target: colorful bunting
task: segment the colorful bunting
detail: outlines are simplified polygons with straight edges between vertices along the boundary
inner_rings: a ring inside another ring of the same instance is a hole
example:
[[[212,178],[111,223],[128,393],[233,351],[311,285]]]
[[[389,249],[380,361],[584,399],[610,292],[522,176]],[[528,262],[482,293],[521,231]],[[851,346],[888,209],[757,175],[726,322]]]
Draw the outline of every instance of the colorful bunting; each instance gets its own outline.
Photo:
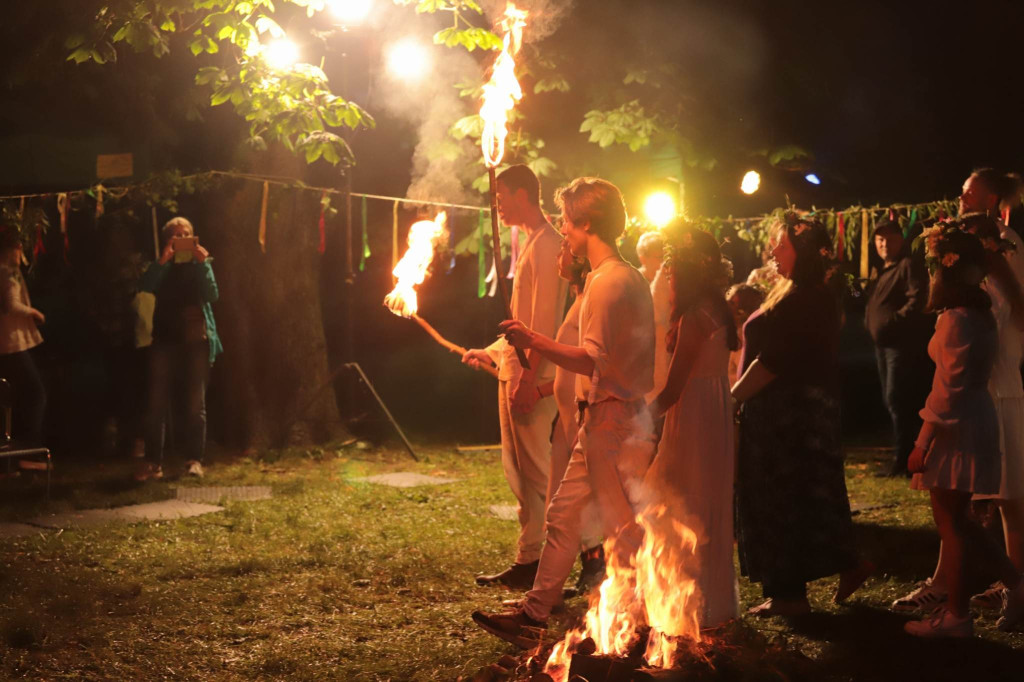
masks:
[[[265,180],[263,184],[263,189],[259,227],[258,240],[260,247],[262,253],[266,253],[266,230],[267,212],[269,192],[269,183]]]
[[[365,196],[361,198],[361,220],[362,246],[359,267],[359,271],[363,272],[365,269],[366,260],[372,256],[368,240],[367,199]]]
[[[477,252],[478,262],[478,288],[477,292],[478,298],[483,298],[487,292],[485,271],[486,267],[484,226],[485,224],[484,210],[478,211],[478,221],[477,228],[478,246]]]

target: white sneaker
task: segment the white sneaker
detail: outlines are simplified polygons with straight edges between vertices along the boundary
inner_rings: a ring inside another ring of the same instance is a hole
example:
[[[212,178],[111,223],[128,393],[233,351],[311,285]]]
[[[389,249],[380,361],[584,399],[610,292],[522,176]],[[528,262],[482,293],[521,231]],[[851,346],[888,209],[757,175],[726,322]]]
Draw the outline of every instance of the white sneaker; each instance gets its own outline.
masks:
[[[910,612],[921,611],[930,612],[946,603],[948,599],[948,593],[945,588],[934,585],[931,578],[919,583],[917,588],[910,593],[894,601],[891,606],[892,610],[898,612]]]
[[[989,610],[1001,609],[1003,605],[1003,594],[1006,590],[1005,586],[1001,581],[997,581],[984,591],[978,594],[974,595],[970,598],[970,607],[973,608]]]
[[[1004,590],[1002,596],[1002,608],[1001,615],[997,622],[997,627],[1000,631],[1007,632],[1015,630],[1020,623],[1024,620],[1024,580],[1023,580],[1012,590],[1008,589]]]
[[[973,618],[969,615],[963,618],[957,618],[946,608],[940,607],[930,616],[918,621],[910,621],[904,624],[904,631],[913,636],[925,638],[965,638],[973,636]]]

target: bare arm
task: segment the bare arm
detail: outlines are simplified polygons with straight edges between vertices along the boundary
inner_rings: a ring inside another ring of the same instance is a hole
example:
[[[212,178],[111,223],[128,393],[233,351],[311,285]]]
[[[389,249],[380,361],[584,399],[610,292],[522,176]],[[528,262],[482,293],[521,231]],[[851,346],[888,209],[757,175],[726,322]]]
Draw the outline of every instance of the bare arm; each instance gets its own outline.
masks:
[[[659,417],[677,402],[688,381],[695,362],[703,345],[710,336],[696,315],[691,314],[680,318],[677,340],[670,362],[667,380],[665,386],[651,404],[651,412],[654,417]]]
[[[733,396],[737,401],[742,403],[758,394],[773,381],[777,378],[777,375],[770,371],[759,359],[755,359],[731,390]]]
[[[595,366],[594,360],[583,347],[561,344],[548,337],[533,331],[517,320],[506,320],[499,325],[509,343],[519,348],[532,349],[548,360],[565,369],[572,372],[589,376],[593,374]]]

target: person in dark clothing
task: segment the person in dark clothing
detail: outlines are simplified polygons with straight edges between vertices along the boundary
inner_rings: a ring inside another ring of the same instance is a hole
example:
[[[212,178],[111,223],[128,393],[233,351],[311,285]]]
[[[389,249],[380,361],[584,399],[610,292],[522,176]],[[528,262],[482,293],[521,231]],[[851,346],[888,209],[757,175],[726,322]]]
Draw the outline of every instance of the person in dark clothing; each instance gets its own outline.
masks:
[[[929,378],[935,369],[926,353],[928,340],[934,327],[934,318],[924,312],[929,292],[927,273],[923,264],[912,258],[898,223],[886,220],[878,224],[873,235],[876,251],[883,261],[882,269],[869,287],[865,317],[865,324],[876,346],[876,357],[883,399],[893,425],[896,454],[886,476],[907,476],[906,463],[921,425],[919,413],[929,390]]]
[[[183,418],[183,448],[188,459],[186,473],[202,476],[206,436],[205,391],[210,367],[222,347],[217,335],[211,304],[218,300],[219,292],[212,268],[212,257],[195,239],[191,223],[185,218],[177,217],[168,222],[161,231],[166,244],[159,260],[151,264],[140,280],[140,291],[154,293],[153,342],[149,352],[148,402],[145,423],[146,464],[136,475],[137,480],[163,477],[162,462],[168,409],[173,405],[178,408],[173,414]],[[174,388],[183,400],[180,406],[170,399]]]

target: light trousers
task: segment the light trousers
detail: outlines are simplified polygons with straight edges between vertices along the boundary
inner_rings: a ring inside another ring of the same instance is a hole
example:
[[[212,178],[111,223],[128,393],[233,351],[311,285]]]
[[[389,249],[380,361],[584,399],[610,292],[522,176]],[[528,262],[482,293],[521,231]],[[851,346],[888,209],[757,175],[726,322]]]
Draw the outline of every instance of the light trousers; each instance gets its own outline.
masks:
[[[561,421],[563,415],[559,414],[559,421],[555,426],[551,450],[550,477],[548,487],[547,502],[549,506],[555,495],[566,472],[571,454],[577,442],[579,428],[574,419],[571,428],[565,428]],[[603,524],[594,499],[584,507],[581,513],[581,551],[589,550],[601,544],[603,537]]]
[[[639,547],[643,531],[634,519],[646,498],[642,482],[655,453],[652,424],[644,400],[626,402],[610,399],[590,406],[585,410],[576,446],[573,450],[565,474],[549,507],[547,517],[547,537],[533,589],[527,593],[524,610],[533,619],[546,620],[552,608],[561,601],[563,586],[574,564],[581,542],[583,509],[593,501],[597,505],[606,538],[615,538],[614,548],[620,562],[626,564]]]
[[[512,381],[499,381],[499,417],[501,431],[502,463],[506,479],[518,502],[518,516],[520,528],[516,563],[531,563],[539,559],[545,536],[544,522],[551,461],[551,426],[558,408],[552,396],[540,399],[529,414],[517,414],[512,411]]]

